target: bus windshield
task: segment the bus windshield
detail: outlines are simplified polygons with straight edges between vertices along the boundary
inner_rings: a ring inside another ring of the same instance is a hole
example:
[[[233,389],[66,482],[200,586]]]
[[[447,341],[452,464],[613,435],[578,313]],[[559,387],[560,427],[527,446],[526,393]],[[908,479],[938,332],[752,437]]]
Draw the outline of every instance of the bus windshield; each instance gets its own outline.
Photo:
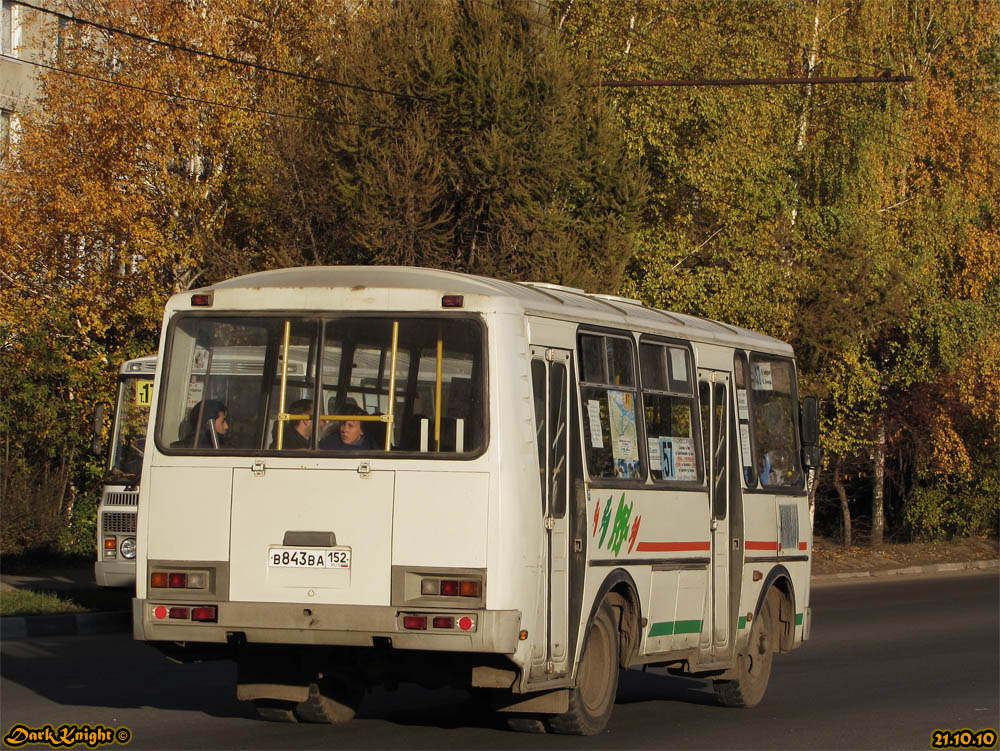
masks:
[[[409,317],[361,316],[326,319],[317,317],[188,315],[179,317],[170,330],[157,437],[161,450],[199,453],[342,452],[400,452],[414,454],[478,454],[485,446],[485,405],[484,328],[479,318],[432,316]]]
[[[153,377],[126,376],[119,380],[118,393],[108,465],[108,480],[126,480],[133,485],[139,482],[148,423],[150,402],[153,389]]]

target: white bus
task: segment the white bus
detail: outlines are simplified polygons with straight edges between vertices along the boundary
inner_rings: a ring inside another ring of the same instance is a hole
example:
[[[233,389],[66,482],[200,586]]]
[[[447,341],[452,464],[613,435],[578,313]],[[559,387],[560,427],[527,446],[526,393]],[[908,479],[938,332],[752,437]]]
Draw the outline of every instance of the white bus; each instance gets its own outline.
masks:
[[[404,681],[480,689],[514,729],[589,734],[604,729],[614,705],[619,669],[658,666],[712,680],[722,704],[751,706],[763,699],[774,653],[792,650],[808,638],[811,542],[805,476],[818,457],[815,401],[806,400],[800,416],[793,351],[781,341],[722,323],[651,309],[638,302],[545,284],[515,283],[428,269],[385,267],[310,267],[253,274],[173,297],[166,307],[153,412],[154,439],[145,455],[139,519],[134,635],[179,660],[227,657],[237,661],[237,697],[254,702],[262,718],[287,721],[344,722],[352,718],[367,687]],[[216,360],[216,352],[242,347],[241,388]]]
[[[100,503],[97,511],[95,577],[97,585],[108,587],[133,587],[135,582],[136,524],[138,493],[157,358],[153,355],[127,361],[119,368],[116,402],[112,423],[110,444]],[[95,422],[95,447],[100,446],[100,433],[104,407],[100,416]]]

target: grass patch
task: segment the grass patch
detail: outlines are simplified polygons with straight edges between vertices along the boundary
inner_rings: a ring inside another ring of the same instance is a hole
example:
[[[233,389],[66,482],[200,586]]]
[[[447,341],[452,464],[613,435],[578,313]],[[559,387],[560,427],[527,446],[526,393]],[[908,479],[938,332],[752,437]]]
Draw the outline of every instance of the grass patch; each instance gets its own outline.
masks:
[[[0,591],[0,616],[13,616],[46,615],[85,612],[85,608],[70,600],[62,597],[52,592],[24,590]]]

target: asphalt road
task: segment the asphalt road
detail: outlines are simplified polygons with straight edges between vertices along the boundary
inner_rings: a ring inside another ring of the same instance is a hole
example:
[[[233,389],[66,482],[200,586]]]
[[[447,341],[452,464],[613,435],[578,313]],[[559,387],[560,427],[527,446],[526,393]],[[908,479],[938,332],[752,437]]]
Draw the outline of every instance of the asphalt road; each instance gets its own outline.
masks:
[[[236,748],[458,748],[857,749],[928,749],[935,728],[997,728],[1000,723],[1000,579],[995,571],[925,578],[907,578],[826,586],[813,591],[813,639],[794,653],[777,656],[768,693],[762,705],[747,711],[716,706],[708,683],[634,671],[622,675],[618,701],[607,733],[588,738],[515,734],[505,730],[492,715],[478,711],[465,693],[452,690],[426,691],[409,685],[389,694],[380,690],[368,697],[357,720],[344,727],[272,724],[256,720],[252,706],[235,700],[233,667],[227,663],[177,665],[123,635],[6,640],[0,647],[0,719],[5,735],[15,722],[33,726],[89,723],[128,727],[133,734],[129,749]]]

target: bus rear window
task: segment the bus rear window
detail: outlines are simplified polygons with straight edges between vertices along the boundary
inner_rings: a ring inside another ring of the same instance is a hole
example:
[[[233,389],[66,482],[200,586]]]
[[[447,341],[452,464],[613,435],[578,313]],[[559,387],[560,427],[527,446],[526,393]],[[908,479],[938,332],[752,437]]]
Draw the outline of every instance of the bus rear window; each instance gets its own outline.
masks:
[[[473,454],[485,447],[485,385],[483,326],[477,319],[460,318],[364,316],[328,319],[279,317],[214,317],[182,316],[171,329],[157,437],[160,448],[188,452],[321,452],[325,454],[397,452],[412,454]]]

